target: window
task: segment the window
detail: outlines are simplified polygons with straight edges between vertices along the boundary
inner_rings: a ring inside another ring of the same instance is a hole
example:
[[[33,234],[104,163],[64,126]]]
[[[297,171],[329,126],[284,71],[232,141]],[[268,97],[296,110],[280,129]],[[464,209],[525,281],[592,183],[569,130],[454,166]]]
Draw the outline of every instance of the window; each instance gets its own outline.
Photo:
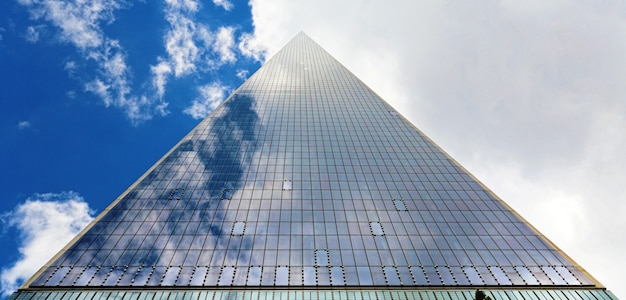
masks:
[[[376,236],[380,236],[384,235],[384,232],[381,224],[379,223],[381,222],[370,222],[370,227],[372,234]]]
[[[239,222],[235,222],[233,226],[232,232],[231,234],[235,236],[242,235],[244,234],[245,228],[245,222],[241,222],[241,221]]]
[[[283,185],[283,190],[288,191],[292,190],[292,181],[290,180],[284,180]]]

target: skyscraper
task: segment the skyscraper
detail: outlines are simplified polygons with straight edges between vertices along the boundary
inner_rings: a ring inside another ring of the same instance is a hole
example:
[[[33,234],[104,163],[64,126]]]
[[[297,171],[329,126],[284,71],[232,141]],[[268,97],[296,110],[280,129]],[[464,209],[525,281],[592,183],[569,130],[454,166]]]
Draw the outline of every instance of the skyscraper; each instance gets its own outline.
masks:
[[[14,298],[87,299],[111,298],[140,299],[474,299],[477,288],[493,299],[616,299],[610,292],[529,224],[307,36],[301,32],[130,187],[16,293]]]

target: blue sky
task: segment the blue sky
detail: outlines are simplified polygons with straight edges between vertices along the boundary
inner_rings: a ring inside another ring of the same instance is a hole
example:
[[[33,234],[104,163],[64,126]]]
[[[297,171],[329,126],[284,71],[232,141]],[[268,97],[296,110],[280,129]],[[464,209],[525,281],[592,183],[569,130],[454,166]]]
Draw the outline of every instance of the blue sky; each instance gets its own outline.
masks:
[[[620,278],[626,263],[623,252],[626,247],[626,196],[623,192],[626,163],[626,4],[617,0],[589,3],[582,1],[490,1],[476,2],[409,0],[404,1],[262,0],[241,1],[211,0],[122,1],[118,0],[9,0],[0,2],[0,151],[2,228],[0,262],[4,287],[27,276],[43,263],[34,259],[57,243],[61,245],[127,188],[263,61],[302,29],[580,264],[623,299],[626,293]]]
[[[219,102],[223,99],[260,65],[260,57],[242,53],[238,46],[244,36],[253,32],[250,8],[245,2],[211,1],[202,2],[188,1],[118,1],[114,0],[80,1],[10,1],[0,2],[0,106],[0,136],[2,146],[0,151],[1,181],[5,196],[0,203],[0,211],[4,212],[0,264],[5,272],[25,255],[17,249],[28,245],[23,242],[37,238],[23,230],[37,225],[23,223],[23,219],[57,210],[61,213],[86,201],[90,217],[102,210],[156,161]],[[44,206],[54,201],[69,205],[52,207]],[[39,207],[35,205],[25,206],[27,202],[41,203]],[[19,210],[30,206],[30,211]]]

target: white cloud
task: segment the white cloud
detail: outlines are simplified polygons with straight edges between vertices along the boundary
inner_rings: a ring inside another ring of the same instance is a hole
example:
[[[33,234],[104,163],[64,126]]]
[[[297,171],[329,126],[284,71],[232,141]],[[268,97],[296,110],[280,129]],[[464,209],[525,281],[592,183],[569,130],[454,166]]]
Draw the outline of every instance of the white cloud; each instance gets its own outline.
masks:
[[[18,129],[20,129],[21,130],[30,128],[32,126],[30,122],[25,120],[23,121],[19,121],[17,124]]]
[[[195,34],[197,41],[201,44],[203,49],[210,49],[215,40],[215,34],[209,29],[208,25],[202,24],[197,24],[197,26]]]
[[[106,106],[110,105],[112,101],[111,96],[109,93],[110,86],[107,85],[99,79],[95,79],[85,85],[85,90],[93,93],[97,95],[101,98],[102,98]]]
[[[39,28],[34,26],[28,26],[27,29],[25,37],[28,42],[32,43],[36,43],[39,39]]]
[[[162,98],[165,92],[165,86],[167,81],[167,77],[173,72],[172,68],[168,62],[162,60],[155,66],[151,66],[152,80],[153,87],[157,90],[157,95]]]
[[[197,30],[197,25],[192,20],[193,14],[198,10],[199,4],[192,0],[186,1],[170,0],[166,0],[167,6],[165,12],[165,17],[170,26],[164,37],[164,46],[168,55],[167,58],[159,57],[156,65],[151,66],[152,80],[152,84],[156,91],[158,97],[162,99],[165,93],[166,86],[169,76],[173,74],[177,77],[188,74],[196,70],[196,62],[198,58],[200,50],[196,44],[194,37],[197,31],[200,32],[200,40],[204,40],[208,38],[207,33],[204,29]]]
[[[252,58],[257,61],[261,62],[265,60],[267,56],[268,51],[266,42],[261,42],[259,36],[260,34],[255,35],[247,33],[243,33],[240,37],[238,48],[243,55],[247,57]]]
[[[245,79],[244,80],[248,78],[249,72],[248,70],[240,69],[241,70],[237,70],[236,76],[241,79]]]
[[[233,51],[234,44],[234,38],[233,36],[234,32],[234,28],[230,27],[220,27],[217,32],[216,36],[216,40],[213,46],[213,50],[219,54],[221,64],[222,63],[232,63],[236,61],[236,57]]]
[[[93,219],[93,214],[88,205],[81,196],[74,192],[64,192],[57,194],[50,193],[33,195],[23,203],[16,207],[14,211],[3,214],[3,220],[11,227],[15,228],[19,233],[19,247],[20,257],[11,267],[3,267],[0,275],[3,296],[7,296],[16,291],[19,286],[50,259]]]
[[[117,52],[111,57],[103,62],[103,67],[105,71],[108,76],[106,77],[117,78],[126,78],[127,68],[125,60],[121,53]]]
[[[232,3],[230,1],[226,0],[213,0],[213,2],[215,5],[223,7],[225,10],[229,11],[234,7]]]
[[[619,230],[626,227],[626,198],[620,187],[626,179],[623,171],[626,167],[626,102],[622,99],[626,91],[626,60],[623,55],[626,51],[625,15],[621,1],[606,1],[599,5],[578,1],[534,2],[529,5],[511,1],[472,3],[445,1],[394,1],[393,7],[383,2],[365,0],[347,3],[328,0],[311,1],[251,0],[255,35],[240,37],[239,50],[249,57],[262,58],[262,50],[273,54],[301,29],[305,31],[374,90],[430,136],[566,252],[622,298],[626,297],[626,289],[620,281],[626,261],[622,253],[626,246],[626,237]]]
[[[65,69],[68,73],[73,74],[76,70],[78,67],[77,63],[74,61],[67,61],[65,65],[64,66],[64,71]]]
[[[158,57],[156,65],[151,66],[152,80],[152,85],[156,90],[157,95],[162,99],[166,90],[166,86],[170,76],[178,78],[197,73],[216,69],[227,63],[232,63],[236,62],[235,45],[235,29],[231,27],[219,27],[216,31],[212,31],[208,25],[197,21],[196,14],[201,6],[195,1],[182,1],[166,0],[165,17],[170,26],[164,37],[164,45],[168,57]]]
[[[198,60],[199,50],[193,38],[196,27],[195,23],[190,19],[182,15],[179,11],[168,13],[168,20],[172,26],[171,30],[168,31],[165,38],[165,44],[166,50],[170,58],[170,62],[173,66],[175,76],[180,76],[194,71],[196,67],[194,63]]]
[[[205,117],[212,111],[224,100],[228,87],[222,85],[218,82],[214,82],[200,87],[198,90],[200,97],[193,101],[192,105],[188,107],[184,110],[184,113],[188,114],[196,119],[200,119]]]
[[[131,95],[132,89],[129,81],[130,71],[127,65],[125,51],[118,41],[107,36],[103,32],[101,25],[114,22],[114,12],[124,7],[126,1],[116,0],[100,0],[84,1],[80,0],[66,1],[44,0],[20,0],[19,3],[29,8],[32,18],[46,20],[60,30],[60,40],[76,47],[85,59],[96,63],[99,73],[95,78],[85,85],[85,89],[99,96],[107,107],[112,106],[124,110],[128,118],[134,123],[149,119],[155,114],[165,114],[162,108],[168,106],[160,97],[152,98]],[[37,28],[29,27],[29,40],[33,42],[39,39]],[[75,71],[76,64],[68,65],[64,68],[73,76]],[[181,5],[185,7],[189,7],[188,1],[183,1]]]
[[[194,0],[168,0],[164,1],[166,2],[170,9],[181,10],[192,12],[196,12],[199,8],[200,7],[198,2]]]
[[[30,8],[32,17],[36,19],[46,19],[61,29],[61,39],[70,43],[83,50],[100,46],[105,39],[99,26],[100,22],[109,22],[113,21],[113,12],[121,7],[121,2],[114,0],[73,1],[35,0],[20,0],[19,3]]]

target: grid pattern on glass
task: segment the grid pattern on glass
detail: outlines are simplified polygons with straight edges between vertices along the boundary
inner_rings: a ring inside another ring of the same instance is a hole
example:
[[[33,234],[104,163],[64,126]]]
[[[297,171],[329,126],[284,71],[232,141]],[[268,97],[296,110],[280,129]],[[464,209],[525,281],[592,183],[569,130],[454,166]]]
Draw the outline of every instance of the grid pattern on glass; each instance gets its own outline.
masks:
[[[65,251],[29,283],[31,287],[74,286],[272,286],[276,285],[313,286],[439,286],[478,285],[482,286],[553,285],[593,286],[594,282],[569,260],[539,236],[412,125],[306,36],[301,33],[259,70],[163,158]]]
[[[55,291],[42,293],[20,292],[12,296],[11,300],[28,300],[45,299],[68,300],[117,299],[134,300],[157,299],[259,299],[294,300],[309,299],[313,300],[342,299],[418,300],[425,299],[456,300],[475,300],[476,289],[456,289],[454,290],[424,290],[420,291],[408,290],[326,290],[316,291],[312,290],[296,291],[279,290],[225,291],[132,291]],[[492,299],[583,299],[618,300],[610,291],[599,289],[582,290],[578,289],[555,290],[549,289],[501,290],[490,290],[480,289]]]
[[[380,222],[370,222],[370,228],[372,232],[372,234],[376,236],[380,236],[384,235],[384,232],[382,226]]]
[[[291,190],[292,188],[292,181],[290,180],[285,180],[283,183],[283,190]]]
[[[243,235],[245,230],[245,222],[235,222],[233,226],[232,235]]]
[[[398,211],[407,211],[406,205],[405,205],[403,200],[399,199],[395,199],[397,200],[393,200],[395,206]]]

